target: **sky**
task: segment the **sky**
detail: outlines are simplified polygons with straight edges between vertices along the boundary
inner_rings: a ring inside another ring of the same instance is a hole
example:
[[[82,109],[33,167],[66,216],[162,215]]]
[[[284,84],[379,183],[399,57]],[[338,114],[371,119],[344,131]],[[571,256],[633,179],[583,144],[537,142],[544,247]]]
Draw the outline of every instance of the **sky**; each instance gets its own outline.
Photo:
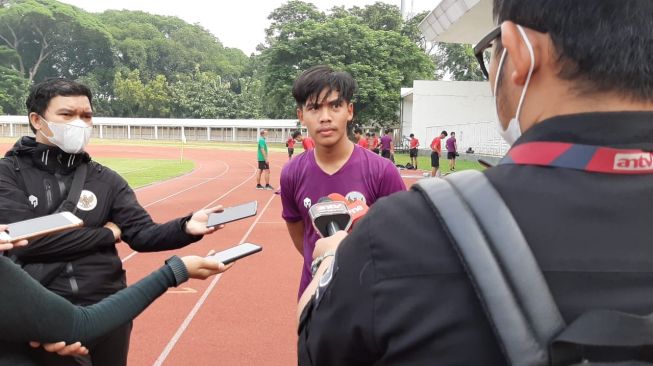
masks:
[[[198,23],[215,35],[225,47],[240,48],[247,56],[254,52],[257,45],[264,41],[264,31],[269,25],[268,15],[275,9],[284,4],[287,0],[148,0],[59,0],[62,2],[74,5],[90,12],[101,12],[108,9],[117,9],[139,10],[159,15],[176,16],[190,23]],[[303,0],[307,2],[311,2],[324,11],[336,6],[344,6],[349,8],[355,5],[361,7],[380,1],[401,7],[401,0]],[[407,0],[408,5],[412,2],[413,14],[426,10],[432,10],[441,0]]]

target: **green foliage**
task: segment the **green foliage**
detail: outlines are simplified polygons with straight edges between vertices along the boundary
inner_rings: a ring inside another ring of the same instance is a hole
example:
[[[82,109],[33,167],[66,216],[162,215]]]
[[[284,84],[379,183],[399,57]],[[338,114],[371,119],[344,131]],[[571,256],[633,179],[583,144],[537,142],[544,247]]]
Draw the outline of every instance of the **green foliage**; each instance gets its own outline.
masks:
[[[22,114],[25,112],[25,108],[24,104],[27,87],[27,81],[17,70],[2,66],[4,64],[1,61],[13,58],[15,52],[5,47],[0,46],[0,110],[0,114],[13,114],[11,115]]]
[[[301,72],[314,65],[327,64],[337,69],[349,71],[359,84],[359,92],[354,96],[356,121],[366,125],[387,126],[396,124],[400,87],[411,86],[414,79],[429,79],[433,75],[434,67],[432,60],[409,39],[398,32],[403,26],[398,8],[378,3],[362,9],[355,7],[346,16],[344,8],[333,8],[333,15],[323,20],[316,16],[311,17],[301,16],[299,23],[296,17],[287,16],[275,18],[274,31],[268,33],[277,37],[268,40],[269,45],[261,55],[264,65],[262,74],[264,110],[269,118],[295,118],[295,106],[291,94],[291,87],[294,80]],[[285,12],[276,11],[272,14],[284,14],[291,3],[293,9],[311,9],[299,1],[293,1],[280,8]]]
[[[400,9],[395,5],[379,2],[363,7],[354,7],[349,11],[352,15],[360,18],[364,24],[374,30],[380,30],[398,32],[402,30],[404,22],[401,16]]]
[[[177,17],[161,16],[138,11],[116,11],[110,10],[99,15],[99,19],[105,24],[116,41],[117,53],[119,59],[122,64],[131,70],[138,69],[144,79],[150,80],[159,75],[164,75],[167,80],[174,80],[177,75],[186,74],[192,74],[197,67],[202,71],[212,72],[230,80],[237,80],[247,66],[248,59],[241,50],[233,49],[225,49],[217,38],[198,24],[189,24]]]
[[[72,6],[52,0],[10,0],[3,3],[0,9],[0,44],[16,52],[15,61],[9,65],[27,79],[29,83],[53,76],[71,78],[75,78],[85,75],[95,68],[111,68],[113,64],[113,56],[111,51],[112,37],[95,17]]]
[[[441,79],[446,75],[450,76],[452,80],[463,81],[483,81],[485,80],[479,65],[474,55],[472,46],[467,44],[439,43],[434,57],[436,63],[439,67],[436,73],[436,78]]]
[[[166,79],[164,75],[158,75],[152,80],[144,84],[141,80],[139,70],[133,70],[125,75],[121,72],[116,72],[115,83],[115,97],[114,110],[119,116],[126,117],[147,117],[158,118],[169,117],[171,100]]]
[[[236,96],[229,89],[229,85],[223,83],[219,75],[213,73],[196,71],[193,75],[179,75],[177,81],[171,85],[171,89],[173,108],[173,116],[177,118],[235,118],[237,114],[235,110]]]

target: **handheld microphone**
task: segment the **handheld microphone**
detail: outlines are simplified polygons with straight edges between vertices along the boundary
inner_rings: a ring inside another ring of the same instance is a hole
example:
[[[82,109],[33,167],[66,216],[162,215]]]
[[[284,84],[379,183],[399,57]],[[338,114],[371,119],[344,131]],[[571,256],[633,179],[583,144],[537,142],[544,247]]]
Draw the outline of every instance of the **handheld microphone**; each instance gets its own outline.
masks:
[[[337,193],[332,193],[327,196],[334,201],[340,201],[346,203],[349,213],[351,217],[350,231],[354,224],[362,218],[368,212],[369,208],[365,202],[359,199],[353,200],[349,200],[341,194]]]
[[[339,230],[348,230],[351,224],[351,216],[345,202],[339,201],[332,201],[328,197],[326,200],[320,199],[317,203],[310,207],[309,212],[314,227],[321,237],[327,237],[332,235]]]
[[[352,220],[351,228],[364,216],[366,215],[369,210],[369,208],[366,203],[360,200],[355,200],[347,204],[349,213],[350,213]]]

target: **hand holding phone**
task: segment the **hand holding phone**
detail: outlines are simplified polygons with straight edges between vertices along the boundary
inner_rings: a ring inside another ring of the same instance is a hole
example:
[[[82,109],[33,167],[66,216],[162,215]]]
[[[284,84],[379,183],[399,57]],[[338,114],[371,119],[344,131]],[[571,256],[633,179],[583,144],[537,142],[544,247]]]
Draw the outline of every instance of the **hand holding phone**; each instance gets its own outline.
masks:
[[[207,227],[212,227],[249,217],[256,215],[257,209],[257,201],[252,201],[247,203],[232,207],[227,207],[221,212],[214,213],[210,214],[208,218]]]
[[[214,258],[226,265],[240,259],[258,252],[262,251],[262,247],[258,245],[250,243],[244,243],[234,247],[218,252],[208,257],[209,258]]]

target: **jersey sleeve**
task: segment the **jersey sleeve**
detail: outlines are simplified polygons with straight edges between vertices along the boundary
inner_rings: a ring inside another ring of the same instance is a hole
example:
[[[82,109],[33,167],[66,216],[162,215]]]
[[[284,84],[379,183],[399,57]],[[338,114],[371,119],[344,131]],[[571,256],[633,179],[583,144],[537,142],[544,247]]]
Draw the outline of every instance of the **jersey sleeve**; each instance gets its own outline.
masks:
[[[280,193],[282,204],[282,217],[285,221],[292,222],[297,222],[303,219],[294,199],[296,187],[294,179],[294,173],[293,165],[289,163],[282,170],[280,178]],[[294,159],[300,159],[299,157]]]

